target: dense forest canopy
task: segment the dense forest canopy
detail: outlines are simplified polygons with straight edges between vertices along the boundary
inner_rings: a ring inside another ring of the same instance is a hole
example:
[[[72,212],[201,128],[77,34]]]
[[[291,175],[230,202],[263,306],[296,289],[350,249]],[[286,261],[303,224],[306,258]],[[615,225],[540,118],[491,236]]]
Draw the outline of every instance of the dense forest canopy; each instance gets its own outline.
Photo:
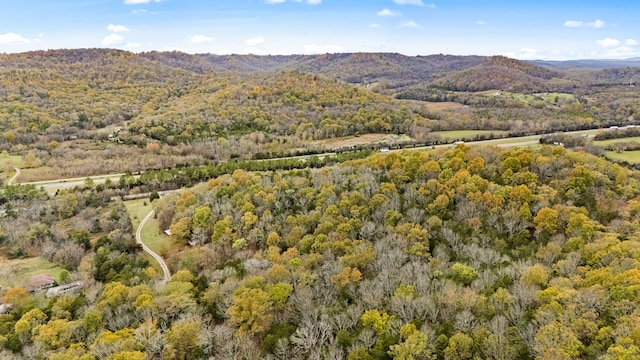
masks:
[[[25,224],[2,236],[4,246],[45,256],[65,266],[76,278],[91,284],[84,293],[40,300],[13,289],[4,296],[5,303],[14,305],[8,314],[0,315],[0,339],[6,359],[14,352],[55,359],[194,358],[296,359],[311,358],[384,359],[398,358],[481,359],[634,358],[640,354],[636,335],[639,204],[638,174],[594,156],[546,146],[536,150],[458,146],[454,149],[377,155],[332,167],[272,172],[235,171],[154,202],[159,228],[172,231],[164,252],[174,276],[164,287],[148,263],[137,259],[129,222],[121,203],[110,204],[106,190],[93,188],[59,193],[52,200],[34,190],[7,194],[5,200],[25,209],[1,221]],[[29,225],[35,209],[46,216]]]

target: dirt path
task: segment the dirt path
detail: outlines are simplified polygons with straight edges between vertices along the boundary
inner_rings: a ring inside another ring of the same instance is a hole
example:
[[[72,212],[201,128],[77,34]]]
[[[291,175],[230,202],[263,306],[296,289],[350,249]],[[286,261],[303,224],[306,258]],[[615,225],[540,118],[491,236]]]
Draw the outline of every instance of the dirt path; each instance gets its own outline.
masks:
[[[20,174],[20,169],[16,167],[14,168],[16,172],[14,176],[7,182],[7,185],[13,185],[17,178]]]
[[[169,271],[168,267],[164,261],[161,256],[160,256],[154,252],[143,243],[141,233],[142,229],[147,221],[153,216],[154,212],[153,209],[140,223],[137,229],[136,234],[136,241],[142,246],[143,250],[151,255],[160,265],[163,271],[164,278],[163,279],[163,284],[169,281],[171,277],[170,271]]]

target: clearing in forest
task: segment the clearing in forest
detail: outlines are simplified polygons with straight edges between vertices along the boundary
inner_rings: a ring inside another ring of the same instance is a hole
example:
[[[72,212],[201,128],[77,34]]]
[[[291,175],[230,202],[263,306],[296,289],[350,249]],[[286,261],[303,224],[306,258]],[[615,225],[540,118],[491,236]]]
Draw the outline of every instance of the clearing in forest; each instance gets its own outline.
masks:
[[[26,280],[35,275],[48,274],[57,280],[63,268],[41,257],[36,257],[20,259],[8,259],[4,257],[0,257],[0,286],[2,286],[3,290],[12,287],[23,286]]]

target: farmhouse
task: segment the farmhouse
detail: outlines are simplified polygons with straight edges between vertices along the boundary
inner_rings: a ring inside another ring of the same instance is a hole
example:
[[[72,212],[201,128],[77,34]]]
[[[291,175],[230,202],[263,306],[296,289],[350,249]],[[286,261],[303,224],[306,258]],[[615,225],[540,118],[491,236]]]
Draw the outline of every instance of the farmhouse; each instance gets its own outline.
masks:
[[[31,293],[46,289],[56,285],[55,279],[48,274],[39,274],[41,275],[36,275],[29,278],[25,284],[24,288]]]

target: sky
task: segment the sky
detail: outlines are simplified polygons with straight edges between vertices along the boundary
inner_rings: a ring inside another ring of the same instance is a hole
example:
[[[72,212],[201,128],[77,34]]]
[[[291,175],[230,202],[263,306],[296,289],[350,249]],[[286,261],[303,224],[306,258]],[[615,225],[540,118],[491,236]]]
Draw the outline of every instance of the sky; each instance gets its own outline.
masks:
[[[503,55],[523,60],[620,59],[640,57],[640,0],[509,0],[175,0],[0,0],[0,53],[14,53],[35,50],[82,48],[114,48],[136,52],[153,51],[179,51],[190,53],[279,55],[357,52],[394,52],[412,56],[436,54],[473,55]]]

